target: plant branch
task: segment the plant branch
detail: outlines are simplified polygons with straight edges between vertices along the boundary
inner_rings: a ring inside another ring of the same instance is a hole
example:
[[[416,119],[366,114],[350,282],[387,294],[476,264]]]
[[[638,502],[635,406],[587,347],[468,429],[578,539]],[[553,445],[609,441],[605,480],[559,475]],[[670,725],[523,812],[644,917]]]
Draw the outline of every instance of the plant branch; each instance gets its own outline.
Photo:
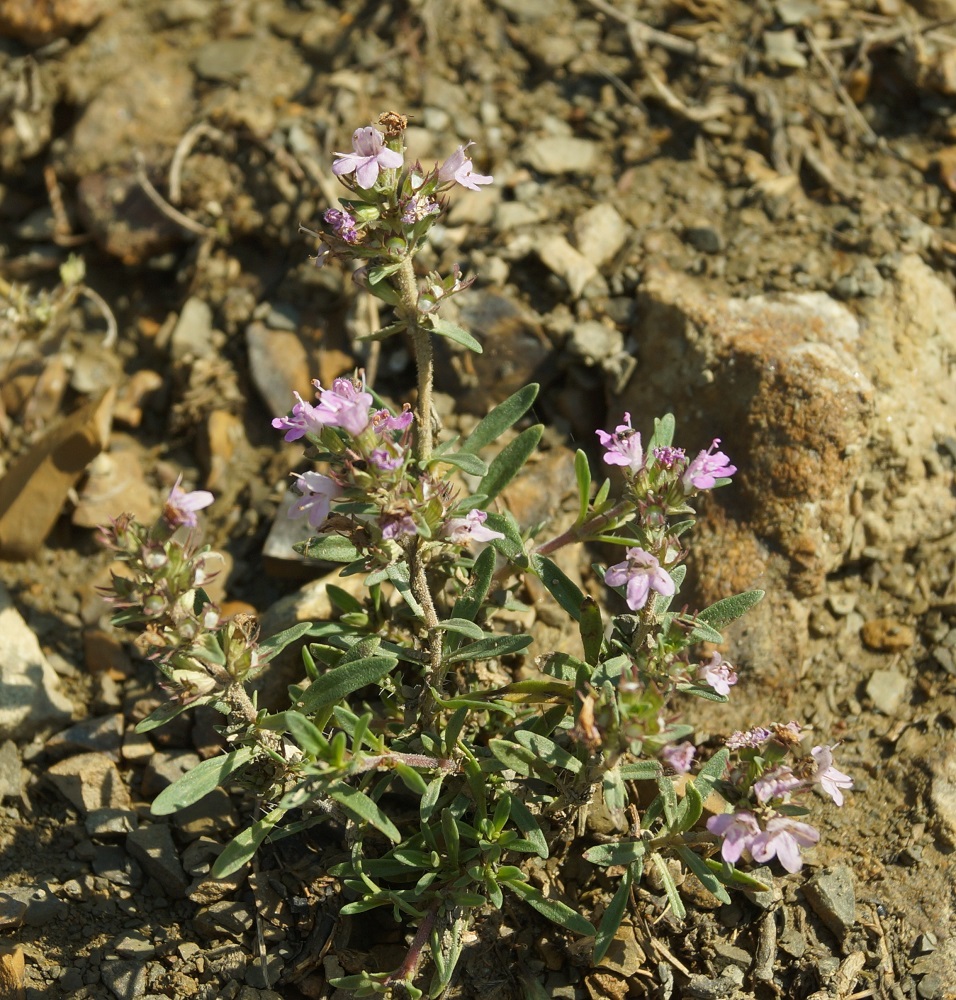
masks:
[[[420,465],[427,463],[431,456],[433,445],[432,412],[432,397],[434,374],[434,358],[430,332],[422,328],[419,322],[418,305],[418,294],[412,258],[406,256],[396,274],[398,289],[402,301],[401,311],[412,339],[416,362],[418,387],[417,413],[418,431],[416,456]]]
[[[537,548],[537,554],[545,556],[570,543],[585,541],[588,537],[596,534],[615,521],[623,514],[630,512],[634,505],[627,501],[621,501],[609,510],[588,520],[576,525]]]

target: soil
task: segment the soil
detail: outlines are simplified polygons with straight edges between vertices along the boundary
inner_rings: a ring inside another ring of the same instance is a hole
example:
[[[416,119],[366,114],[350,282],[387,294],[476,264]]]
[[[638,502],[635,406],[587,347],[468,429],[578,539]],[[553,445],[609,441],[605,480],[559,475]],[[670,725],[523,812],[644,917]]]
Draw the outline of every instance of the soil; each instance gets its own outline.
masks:
[[[165,773],[156,755],[212,752],[210,720],[154,733],[145,745],[128,734],[156,689],[150,671],[111,637],[97,592],[110,560],[96,545],[91,526],[129,506],[154,512],[178,474],[217,493],[206,539],[227,557],[220,598],[262,614],[316,571],[263,553],[295,455],[275,445],[265,372],[287,393],[299,376],[329,378],[364,365],[387,398],[404,399],[412,382],[408,353],[387,343],[379,356],[353,340],[376,324],[374,312],[338,267],[314,268],[309,227],[336,195],[328,164],[356,128],[390,109],[410,114],[409,151],[427,164],[471,140],[477,170],[495,175],[494,188],[457,198],[423,265],[477,272],[469,322],[503,345],[494,365],[465,372],[459,357],[446,358],[443,389],[471,421],[514,380],[546,383],[537,414],[552,426],[551,450],[575,447],[621,416],[605,402],[655,358],[642,356],[638,298],[649,269],[664,265],[732,296],[823,291],[862,314],[902,253],[915,254],[951,289],[956,258],[956,27],[950,0],[781,0],[777,3],[724,0],[415,0],[411,2],[236,0],[8,3],[1,5],[0,291],[12,302],[21,287],[34,298],[5,314],[3,335],[35,369],[5,363],[3,460],[8,473],[60,416],[110,387],[119,393],[106,466],[91,464],[45,540],[26,560],[0,563],[0,576],[56,669],[77,720],[122,716],[101,746],[115,760],[141,820]],[[761,664],[740,662],[744,676],[728,706],[692,709],[699,742],[768,720],[812,723],[822,742],[842,741],[838,761],[856,782],[842,810],[821,799],[811,817],[824,835],[799,876],[774,875],[776,893],[715,908],[687,884],[688,920],[677,922],[652,884],[638,891],[618,943],[600,968],[591,968],[588,948],[514,903],[477,921],[449,997],[941,998],[956,995],[956,742],[955,507],[915,530],[915,540],[839,564],[804,602],[808,639],[789,676],[761,677]],[[400,962],[407,930],[390,920],[336,921],[338,896],[325,872],[341,845],[295,840],[266,850],[246,883],[187,895],[173,890],[57,790],[48,768],[85,747],[57,745],[49,730],[17,741],[26,783],[0,810],[1,994],[5,997],[329,997],[331,976]],[[172,842],[201,882],[203,844],[215,854],[248,804],[223,797],[212,820],[176,819]],[[576,258],[566,267],[543,250],[545,236],[570,234],[593,206],[613,206],[618,223],[600,228],[593,273]],[[605,905],[614,884],[582,861],[532,876],[591,915]],[[71,253],[83,258],[88,294],[64,299],[58,269]],[[952,491],[956,413],[940,431],[939,470]],[[598,322],[616,347],[581,354],[571,332]],[[34,894],[26,919],[8,916],[10,897]],[[868,477],[906,477],[905,468],[866,467]],[[118,337],[108,336],[104,305],[116,318]],[[145,175],[164,209],[144,195]]]

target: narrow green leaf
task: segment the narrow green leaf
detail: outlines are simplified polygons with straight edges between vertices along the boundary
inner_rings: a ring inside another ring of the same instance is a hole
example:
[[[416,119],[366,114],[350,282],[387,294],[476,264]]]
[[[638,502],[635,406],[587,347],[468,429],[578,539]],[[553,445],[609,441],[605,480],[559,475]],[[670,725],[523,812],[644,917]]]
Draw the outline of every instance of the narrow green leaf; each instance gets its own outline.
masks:
[[[406,562],[392,563],[387,567],[387,578],[391,581],[415,616],[421,620],[425,619],[425,613],[417,599],[414,595],[411,588],[409,567]]]
[[[389,655],[378,655],[343,664],[327,671],[304,692],[300,701],[296,708],[306,715],[312,715],[326,708],[330,708],[352,693],[383,678],[397,665],[397,659]]]
[[[575,453],[574,468],[579,497],[579,508],[578,521],[583,522],[587,515],[590,502],[591,473],[587,454],[579,448]]]
[[[266,838],[285,814],[286,809],[281,806],[273,810],[250,827],[240,832],[225,848],[213,864],[210,874],[214,879],[224,879],[236,871],[251,859]]]
[[[646,454],[653,455],[655,448],[670,447],[673,441],[676,424],[673,414],[667,414],[654,420],[654,430],[651,438],[646,447]]]
[[[605,867],[619,865],[628,865],[643,858],[646,851],[646,843],[642,840],[625,840],[609,844],[602,844],[593,847],[584,852],[584,857],[593,864]]]
[[[198,704],[208,704],[208,698],[186,704],[176,701],[172,701],[162,704],[151,712],[148,716],[139,722],[135,727],[136,733],[146,733],[160,727],[189,709],[194,707]]]
[[[260,656],[264,656],[265,659],[271,659],[289,645],[295,642],[304,636],[312,626],[312,622],[300,622],[260,642],[259,647]]]
[[[698,620],[688,637],[688,643],[707,642],[715,644],[719,644],[723,642],[723,637],[720,632],[711,627],[706,623]]]
[[[558,784],[557,776],[553,770],[533,752],[522,746],[503,740],[489,740],[488,747],[491,753],[507,767],[525,776],[529,776],[533,773],[554,785]]]
[[[688,783],[685,787],[685,795],[677,807],[674,832],[683,833],[689,830],[695,825],[702,815],[703,801],[699,791],[694,783]]]
[[[540,387],[534,383],[525,386],[491,410],[475,427],[460,450],[475,455],[483,448],[497,439],[517,422],[532,407]]]
[[[623,917],[629,899],[633,878],[631,868],[628,867],[612,899],[602,916],[595,940],[593,958],[593,965],[599,964],[606,954],[614,939]]]
[[[241,747],[229,753],[203,761],[184,774],[175,782],[161,791],[152,804],[151,811],[156,816],[169,815],[198,801],[229,778],[229,776],[256,756],[257,750],[251,747]]]
[[[503,556],[516,564],[523,565],[525,561],[524,541],[522,537],[521,530],[514,518],[507,510],[502,513],[489,512],[484,526],[504,534],[504,539],[494,539],[490,544]]]
[[[725,746],[715,753],[703,766],[694,781],[694,785],[702,800],[706,799],[712,790],[716,782],[722,777],[731,753]]]
[[[701,611],[697,616],[698,620],[706,623],[714,628],[719,629],[724,627],[744,614],[764,597],[764,590],[754,590],[731,596],[721,600]]]
[[[431,327],[434,333],[445,337],[478,354],[483,354],[482,345],[469,332],[453,323],[438,317],[431,317]]]
[[[458,662],[490,659],[515,653],[527,648],[533,641],[531,635],[521,634],[515,635],[498,635],[470,643],[464,646],[447,658],[446,663],[451,664]]]
[[[359,551],[346,539],[338,535],[323,535],[313,537],[303,542],[298,542],[293,545],[294,550],[307,558],[328,562],[349,563],[361,557]]]
[[[396,844],[402,840],[401,835],[395,825],[385,814],[378,805],[362,792],[338,780],[330,786],[329,796],[338,803],[353,819],[370,824],[381,832]]]
[[[562,608],[576,621],[580,621],[585,597],[582,592],[550,558],[534,555],[532,561],[533,568],[541,581]]]
[[[439,629],[448,631],[463,635],[474,640],[485,638],[489,635],[478,625],[474,621],[463,618],[454,617],[438,623]]]
[[[433,815],[440,796],[442,784],[445,777],[445,773],[441,772],[429,782],[420,802],[420,815],[423,827]]]
[[[332,584],[326,584],[325,589],[326,593],[333,605],[346,614],[357,614],[364,612],[364,607],[361,601],[344,589]]]
[[[420,796],[424,795],[427,790],[427,785],[423,777],[409,765],[400,762],[392,765],[395,771],[409,790]]]
[[[486,495],[490,500],[495,498],[511,481],[537,448],[543,433],[543,425],[538,424],[528,428],[516,436],[490,463],[489,471],[478,486],[478,490]]]
[[[468,708],[459,708],[453,714],[447,723],[442,734],[442,744],[446,757],[451,758],[455,751],[458,739],[460,735],[468,715]]]
[[[488,470],[487,463],[475,455],[462,451],[455,453],[442,455],[433,459],[428,465],[446,464],[458,468],[466,474],[476,476],[484,476]]]
[[[472,571],[472,577],[468,586],[457,600],[452,612],[454,620],[467,620],[473,622],[482,606],[490,588],[494,573],[496,558],[494,548],[485,548],[476,559]]]
[[[602,786],[605,804],[612,815],[619,816],[623,819],[624,811],[628,804],[628,793],[618,768],[614,768],[605,772],[602,778]]]
[[[767,885],[751,875],[732,867],[728,870],[727,866],[721,862],[714,859],[702,859],[709,870],[725,885],[755,892],[768,892],[772,890],[772,885]]]
[[[580,633],[587,663],[592,666],[596,666],[599,661],[600,654],[604,639],[604,625],[600,608],[595,600],[589,596],[583,599],[580,616],[578,620]]]
[[[580,772],[582,765],[581,761],[549,739],[529,730],[518,730],[513,734],[516,742],[527,749],[532,751],[549,764],[561,767],[574,773]]]
[[[662,885],[671,907],[674,916],[678,919],[683,919],[686,915],[686,910],[678,892],[672,874],[665,861],[660,854],[655,853],[651,857],[660,875]]]
[[[268,718],[261,723],[262,728],[274,731],[290,733],[305,753],[317,758],[323,757],[329,752],[329,742],[311,720],[296,711],[288,710]]]
[[[547,842],[536,819],[524,801],[519,796],[512,796],[510,817],[529,843],[533,845],[536,853],[542,858],[547,858],[549,854]]]
[[[440,819],[445,847],[445,853],[449,864],[453,868],[458,867],[459,857],[460,837],[457,823],[453,815],[447,807],[441,811]]]
[[[728,904],[732,901],[729,894],[714,874],[707,866],[703,859],[685,845],[680,845],[675,848],[677,853],[686,866],[693,872],[708,891],[722,903]]]
[[[403,322],[398,322],[377,329],[367,333],[363,333],[354,337],[355,341],[364,343],[375,341],[382,341],[403,331],[407,328],[407,324]],[[380,284],[375,287],[380,291],[384,288],[389,288]],[[377,297],[384,299],[386,297],[376,291]]]
[[[508,881],[504,884],[533,908],[554,923],[582,936],[594,935],[596,931],[592,924],[579,913],[560,901],[547,899],[538,889],[520,881]]]

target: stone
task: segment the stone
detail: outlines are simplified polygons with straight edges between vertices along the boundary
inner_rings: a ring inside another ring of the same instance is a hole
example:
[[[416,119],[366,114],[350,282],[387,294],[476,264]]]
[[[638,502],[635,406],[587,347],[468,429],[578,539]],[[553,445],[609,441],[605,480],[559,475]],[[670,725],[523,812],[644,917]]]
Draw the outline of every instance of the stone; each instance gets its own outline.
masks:
[[[23,783],[21,762],[16,744],[9,739],[0,744],[0,804],[6,798],[18,798],[22,797]]]
[[[184,304],[171,335],[169,345],[173,360],[180,363],[199,358],[209,358],[218,352],[213,323],[212,308],[203,300],[192,295]]]
[[[564,281],[574,299],[581,298],[590,287],[598,294],[606,293],[606,287],[594,263],[577,250],[562,235],[555,233],[544,233],[536,236],[534,245],[537,255],[545,266]]]
[[[29,46],[41,46],[94,24],[108,7],[104,0],[21,0],[6,0],[0,7],[0,36],[16,39]]]
[[[116,885],[127,887],[140,887],[144,881],[143,871],[139,865],[132,859],[124,848],[117,844],[95,845],[92,860],[92,867],[95,874]]]
[[[123,733],[124,719],[121,713],[91,717],[55,734],[45,744],[46,749],[58,756],[85,751],[104,753],[112,759],[117,761]]]
[[[197,75],[204,80],[216,82],[228,82],[239,78],[248,73],[257,57],[260,44],[258,40],[251,37],[218,39],[207,43],[199,48],[194,60],[194,65]]]
[[[175,751],[167,752],[157,751],[151,758],[143,772],[141,787],[141,793],[147,800],[151,800],[167,787],[173,784],[186,773],[196,767],[200,761],[198,755],[189,751]]]
[[[85,827],[88,837],[99,839],[108,839],[124,837],[138,826],[136,812],[132,810],[106,807],[89,811],[85,821]]]
[[[45,883],[11,887],[4,890],[0,897],[6,905],[0,904],[8,924],[15,926],[42,927],[63,916],[68,908],[69,903],[58,898]],[[5,918],[0,918],[1,925]]]
[[[956,741],[950,740],[942,746],[929,759],[932,776],[930,788],[930,805],[939,837],[952,848],[956,847]]]
[[[119,1000],[131,1000],[144,996],[147,988],[147,965],[138,960],[123,960],[116,959],[104,961],[100,967],[100,976],[103,983],[113,994]]]
[[[846,865],[838,865],[831,869],[822,871],[811,877],[801,889],[813,910],[825,925],[841,940],[846,936],[856,923],[854,879],[852,869]]]
[[[70,757],[47,768],[47,776],[60,793],[84,815],[94,810],[106,807],[115,809],[130,810],[131,806],[128,789],[114,762],[108,755],[96,751]]]
[[[212,940],[226,936],[240,940],[253,927],[253,914],[247,906],[238,902],[221,900],[199,910],[193,919],[193,928],[203,937]]]
[[[173,817],[176,827],[185,838],[219,835],[226,839],[239,825],[239,817],[227,792],[222,788],[216,788],[198,801],[178,811]]]
[[[110,439],[109,450],[97,455],[91,462],[80,492],[78,502],[71,516],[71,522],[78,527],[93,529],[107,523],[120,513],[129,513],[142,522],[151,521],[157,514],[157,504],[154,489],[146,482],[143,462],[144,450],[140,444],[126,435],[113,434]]]
[[[546,136],[529,139],[518,155],[518,159],[540,173],[550,176],[555,176],[565,173],[591,173],[601,153],[600,144],[594,141],[567,136]]]
[[[905,676],[895,669],[883,669],[872,672],[866,687],[866,694],[872,701],[877,710],[892,718],[897,716],[909,691],[909,681]]]
[[[142,867],[146,875],[152,877],[170,898],[183,898],[189,885],[190,880],[183,870],[173,838],[170,826],[164,823],[154,823],[147,826],[143,826],[129,834],[126,840],[127,851]]]
[[[304,400],[313,401],[315,391],[311,384],[312,375],[307,351],[298,335],[292,331],[271,329],[262,322],[252,322],[246,329],[245,335],[252,379],[271,416],[276,417],[286,415],[295,403],[293,391],[298,391]]]
[[[898,652],[911,648],[916,640],[916,633],[912,627],[893,619],[883,618],[868,621],[864,624],[861,633],[861,637],[867,648],[879,652]]]
[[[576,217],[573,225],[574,241],[579,252],[597,268],[601,268],[615,257],[626,241],[628,226],[613,206],[605,202],[601,202]]]
[[[105,671],[118,680],[128,678],[133,672],[132,661],[118,633],[96,628],[85,629],[82,636],[85,669],[94,675]],[[150,516],[150,520],[158,512],[153,504]]]

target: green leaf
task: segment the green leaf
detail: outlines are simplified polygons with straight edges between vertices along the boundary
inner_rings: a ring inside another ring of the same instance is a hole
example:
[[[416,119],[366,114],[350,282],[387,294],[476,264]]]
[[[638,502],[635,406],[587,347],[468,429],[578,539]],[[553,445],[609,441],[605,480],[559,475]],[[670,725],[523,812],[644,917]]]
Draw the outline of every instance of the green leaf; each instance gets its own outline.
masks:
[[[422,796],[420,803],[420,816],[423,825],[427,823],[433,815],[440,796],[442,784],[446,775],[443,771],[429,782],[425,792]]]
[[[725,747],[715,753],[703,766],[694,781],[694,785],[702,800],[706,799],[712,790],[715,784],[723,774],[731,752]]]
[[[605,867],[619,865],[627,865],[644,858],[647,846],[643,840],[625,840],[613,843],[594,846],[584,852],[584,857],[593,864]]]
[[[584,450],[578,449],[575,454],[574,468],[579,497],[579,507],[578,522],[582,522],[586,519],[590,502],[590,491],[592,480],[588,458]]]
[[[387,577],[401,595],[412,612],[420,620],[424,620],[425,613],[417,599],[414,595],[411,588],[409,567],[407,563],[391,563],[387,568]]]
[[[446,663],[451,664],[458,662],[490,659],[516,653],[528,647],[534,641],[530,635],[522,634],[515,635],[497,635],[467,644],[447,658]]]
[[[683,833],[689,830],[695,825],[702,815],[703,801],[699,791],[694,783],[688,783],[685,787],[685,793],[676,810],[674,832]]]
[[[482,346],[469,332],[453,323],[438,317],[432,317],[430,325],[434,333],[445,337],[478,354],[484,353]]]
[[[326,593],[333,605],[346,614],[357,614],[364,612],[364,607],[361,601],[347,591],[333,584],[326,584],[325,589]]]
[[[527,749],[532,751],[549,764],[561,767],[574,773],[580,772],[582,765],[581,761],[549,739],[529,730],[516,730],[513,735],[516,742]]]
[[[500,438],[502,434],[513,426],[532,406],[538,394],[539,385],[534,382],[522,388],[492,409],[475,427],[462,447],[460,451],[476,454],[484,447]]]
[[[479,485],[477,490],[492,500],[511,482],[530,456],[537,448],[543,433],[543,425],[538,424],[528,428],[506,445],[490,464],[488,472]]]
[[[655,853],[651,857],[660,875],[662,885],[671,907],[674,916],[678,919],[683,919],[686,915],[686,910],[677,890],[672,874],[665,861],[659,854]]]
[[[474,640],[484,638],[489,635],[478,625],[472,620],[462,618],[454,617],[444,621],[440,621],[437,627],[442,630],[446,630],[452,632],[463,635]]]
[[[470,583],[455,603],[452,614],[455,620],[463,620],[474,621],[486,598],[494,575],[496,556],[493,548],[485,548],[478,556],[472,569],[472,577]]]
[[[377,329],[368,333],[361,334],[354,337],[357,342],[363,342],[382,341],[407,329],[407,324],[403,322],[398,322]],[[379,297],[384,299],[384,296],[375,292]],[[376,286],[380,288],[388,288],[388,286]]]
[[[262,728],[274,731],[290,733],[305,753],[317,758],[325,757],[329,750],[329,743],[312,721],[296,711],[288,710],[264,720],[261,724]]]
[[[306,715],[311,715],[333,706],[355,691],[378,681],[385,676],[397,665],[398,661],[394,656],[381,654],[346,663],[325,672],[304,692],[296,708]]]
[[[533,752],[522,746],[503,740],[489,740],[488,748],[495,757],[509,768],[525,776],[529,776],[533,773],[557,786],[558,782],[557,776],[553,770]]]
[[[211,695],[209,698],[200,699],[189,703],[182,703],[178,701],[172,701],[162,704],[155,709],[135,726],[135,732],[140,733],[147,733],[165,724],[188,709],[193,708],[200,704],[207,704],[214,699]]]
[[[671,447],[676,426],[674,415],[669,413],[654,420],[654,430],[651,439],[646,446],[646,454],[652,455],[656,448]]]
[[[547,858],[549,854],[547,842],[536,819],[522,799],[517,796],[512,797],[510,818],[522,833],[527,841],[534,846],[535,852],[542,858]]]
[[[719,644],[723,642],[723,637],[720,632],[709,626],[706,622],[702,622],[698,620],[688,637],[688,643],[707,642],[715,644]]]
[[[504,539],[494,539],[490,544],[500,553],[515,564],[522,564],[525,558],[524,543],[519,526],[509,511],[501,513],[488,512],[485,526],[505,535]]]
[[[548,899],[537,889],[522,881],[508,881],[503,884],[513,891],[533,908],[554,923],[582,936],[594,935],[596,931],[592,924],[579,913],[560,901]]]
[[[329,796],[341,806],[345,812],[358,821],[370,824],[381,832],[396,844],[402,840],[401,835],[393,823],[375,802],[363,793],[341,781],[337,781],[330,786]]]
[[[722,903],[727,904],[731,903],[731,897],[714,874],[707,866],[703,859],[685,845],[678,845],[675,850],[683,862],[697,877],[707,890]]]
[[[565,681],[574,681],[581,670],[587,673],[590,665],[570,654],[562,651],[556,651],[545,655],[542,668],[545,673]]]
[[[625,810],[628,804],[628,793],[618,768],[614,768],[605,772],[602,778],[602,785],[605,804],[611,814],[623,820]]]
[[[427,465],[446,464],[456,467],[468,475],[479,476],[484,476],[488,470],[487,463],[475,455],[462,451],[456,453],[446,454],[435,458]]]
[[[313,537],[303,542],[297,542],[292,546],[295,551],[307,558],[327,562],[350,563],[358,559],[361,554],[346,538],[338,535],[325,535]]]
[[[391,765],[408,789],[417,795],[421,796],[425,794],[427,790],[427,785],[423,777],[409,765],[398,762]]]
[[[589,596],[583,599],[579,620],[579,629],[587,663],[593,667],[599,662],[600,654],[604,639],[604,625],[600,608],[595,600]]]
[[[210,874],[213,879],[224,879],[236,871],[252,858],[262,843],[287,811],[284,807],[279,806],[245,830],[241,831],[225,848],[213,864]]]
[[[764,590],[754,590],[731,596],[721,600],[701,611],[697,616],[698,621],[702,621],[714,628],[720,629],[740,617],[757,604],[764,596]]]
[[[532,558],[532,565],[536,574],[561,607],[576,621],[580,621],[585,597],[581,591],[551,559],[534,554]]]
[[[738,870],[714,859],[702,859],[707,867],[723,884],[733,887],[755,892],[768,892],[772,890],[772,885],[767,885],[756,878],[744,872]]]
[[[228,779],[231,774],[252,760],[257,754],[257,749],[250,747],[241,747],[227,754],[211,758],[201,762],[183,775],[175,782],[161,791],[151,806],[151,812],[156,816],[169,815],[196,802]]]
[[[267,660],[272,658],[289,645],[295,642],[308,633],[312,626],[312,622],[300,622],[260,642],[259,647],[260,656]]]
[[[603,914],[596,934],[592,961],[594,965],[599,964],[606,954],[614,939],[623,917],[630,895],[630,891],[634,878],[631,868],[628,867],[611,901]]]

